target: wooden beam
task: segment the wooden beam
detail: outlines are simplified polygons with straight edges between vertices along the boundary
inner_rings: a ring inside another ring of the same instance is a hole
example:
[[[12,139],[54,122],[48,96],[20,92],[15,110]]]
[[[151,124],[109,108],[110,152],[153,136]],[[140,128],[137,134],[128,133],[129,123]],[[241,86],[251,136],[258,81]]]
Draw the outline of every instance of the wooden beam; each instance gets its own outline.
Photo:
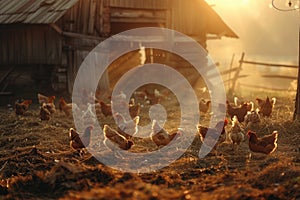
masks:
[[[245,54],[243,51],[240,61],[240,64],[237,70],[236,71],[235,75],[234,75],[232,83],[232,87],[231,87],[229,92],[233,94],[233,92],[235,89],[236,84],[238,79],[240,75],[239,76],[241,69],[242,71],[242,65],[244,60]]]
[[[113,23],[154,23],[163,24],[165,23],[165,19],[153,18],[137,18],[121,17],[123,18],[120,17],[116,18],[111,18],[110,22],[111,21]]]
[[[13,71],[15,67],[14,66],[12,67],[3,74],[1,78],[0,76],[0,84],[2,84],[5,80]]]
[[[238,78],[244,78],[249,77],[249,75],[239,75]],[[223,83],[231,82],[233,79],[226,79],[228,80],[223,80]]]
[[[107,38],[101,37],[99,37],[91,35],[79,34],[80,33],[67,32],[63,31],[55,24],[50,24],[51,27],[58,33],[63,36],[76,38],[83,39],[89,39],[98,40],[102,41],[106,39]]]
[[[106,39],[107,38],[101,37],[100,37],[89,35],[82,34],[69,32],[62,32],[62,35],[68,37],[83,39],[89,39],[102,41]]]
[[[90,12],[88,26],[88,32],[89,34],[93,34],[94,32],[95,23],[96,11],[96,2],[95,0],[91,0],[90,5]]]
[[[0,92],[0,96],[9,96],[14,94],[11,92]]]
[[[265,66],[276,67],[280,67],[291,68],[298,69],[298,66],[297,65],[293,65],[279,64],[266,63],[262,62],[257,62],[251,61],[241,60],[238,62],[245,64],[261,65]]]
[[[231,77],[231,70],[233,69],[233,65],[235,56],[235,54],[233,54],[231,60],[229,68],[230,72],[228,74],[228,78],[230,81]]]
[[[259,89],[267,90],[280,91],[289,91],[288,89],[284,88],[273,88],[265,87],[260,85],[248,84],[241,84],[243,83],[239,84],[244,87]]]
[[[222,75],[225,75],[229,73],[233,72],[239,69],[239,67],[234,67],[236,68],[230,68],[232,69],[225,70],[219,73]]]
[[[166,19],[166,15],[165,11],[157,11],[149,10],[151,11],[143,10],[131,10],[122,9],[118,10],[112,9],[111,12],[111,17],[114,18],[123,17],[134,18],[138,19],[139,18],[155,18]]]
[[[293,115],[294,120],[299,120],[300,122],[300,26],[299,29],[299,33],[298,38],[299,36],[298,40],[299,44],[298,53],[298,81],[297,88],[296,99],[295,106],[294,117]]]
[[[286,79],[297,80],[297,77],[293,76],[279,75],[262,75],[262,77],[267,78],[279,78]]]
[[[52,23],[51,25],[50,23],[50,27],[54,29],[57,33],[61,35],[63,32],[60,27],[59,28],[56,24]]]
[[[1,88],[0,89],[0,96],[7,95],[12,95],[12,93],[10,92],[4,92],[8,86],[9,84],[7,81],[5,84],[5,81],[10,74],[14,71],[15,67],[14,65],[13,67],[12,67],[3,74],[1,78],[0,76],[0,85],[4,86]]]

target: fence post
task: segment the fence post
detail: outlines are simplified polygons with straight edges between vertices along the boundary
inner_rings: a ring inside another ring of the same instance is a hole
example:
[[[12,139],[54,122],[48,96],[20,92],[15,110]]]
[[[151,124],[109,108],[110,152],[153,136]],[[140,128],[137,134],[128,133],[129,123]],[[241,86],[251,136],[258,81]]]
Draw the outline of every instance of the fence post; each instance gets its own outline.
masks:
[[[240,72],[242,69],[242,65],[244,60],[245,54],[243,51],[241,58],[239,62],[239,65],[238,69],[237,69],[235,74],[232,80],[232,84],[230,90],[229,89],[229,94],[233,94],[233,93],[235,89],[236,85]]]
[[[298,59],[298,81],[297,88],[296,99],[295,106],[294,117],[293,115],[294,120],[300,120],[300,49],[297,51],[299,51],[298,54],[299,52]],[[300,47],[300,27],[299,30],[299,36],[298,34],[299,40],[299,49]]]
[[[232,72],[231,71],[233,67],[233,65],[235,54],[233,54],[232,57],[230,64],[229,72],[228,76],[228,80],[232,79],[231,78],[231,74]]]

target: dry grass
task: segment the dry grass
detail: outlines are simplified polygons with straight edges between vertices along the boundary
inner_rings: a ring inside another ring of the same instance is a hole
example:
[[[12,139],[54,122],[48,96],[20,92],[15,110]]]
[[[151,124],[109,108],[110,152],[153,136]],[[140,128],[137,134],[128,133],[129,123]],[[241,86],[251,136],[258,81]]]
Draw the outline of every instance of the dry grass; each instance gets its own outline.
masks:
[[[247,140],[242,144],[237,152],[233,151],[230,143],[221,144],[217,157],[213,154],[201,159],[197,156],[201,144],[197,136],[191,146],[178,160],[166,167],[153,173],[139,174],[124,173],[110,168],[100,163],[88,153],[82,159],[77,153],[70,150],[68,140],[68,129],[74,126],[72,119],[68,119],[61,113],[57,112],[48,123],[40,121],[38,115],[38,106],[34,104],[25,116],[17,116],[6,108],[1,108],[0,117],[0,198],[9,199],[55,199],[59,198],[66,199],[296,199],[300,198],[300,158],[299,154],[300,146],[300,123],[292,121],[294,103],[292,96],[276,96],[278,100],[271,118],[263,119],[261,124],[256,128],[261,136],[275,130],[279,131],[278,149],[271,155],[252,154],[250,160]],[[167,130],[177,129],[180,114],[177,102],[172,98],[161,102],[166,108],[168,115]],[[150,140],[138,140],[134,151],[156,150],[156,148]],[[148,114],[149,105],[142,108],[141,125],[149,124],[150,120]],[[98,114],[101,124],[108,123],[114,125],[113,120]],[[210,118],[209,114],[202,114],[200,123],[207,124]],[[256,96],[243,97],[243,99],[254,101]],[[102,137],[94,133],[92,138],[97,139]],[[99,144],[95,140],[91,146]],[[264,97],[260,93],[258,97]]]

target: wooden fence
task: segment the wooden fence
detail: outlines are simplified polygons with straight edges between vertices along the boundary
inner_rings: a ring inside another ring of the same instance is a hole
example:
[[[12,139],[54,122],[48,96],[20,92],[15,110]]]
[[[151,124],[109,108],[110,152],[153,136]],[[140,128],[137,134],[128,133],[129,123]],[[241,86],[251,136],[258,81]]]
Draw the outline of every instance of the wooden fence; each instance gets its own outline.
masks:
[[[287,68],[294,69],[298,69],[298,66],[296,65],[279,64],[271,63],[260,62],[245,60],[245,53],[242,53],[241,57],[239,61],[239,65],[237,67],[233,67],[234,58],[234,54],[232,57],[231,63],[228,69],[220,72],[223,77],[224,83],[227,87],[229,93],[233,93],[233,91],[235,91],[238,81],[241,81],[240,86],[249,88],[253,88],[266,90],[281,91],[287,91],[287,88],[274,88],[264,86],[263,84],[259,85],[243,83],[240,79],[250,76],[249,74],[243,75],[241,75],[241,71],[243,70],[243,65],[246,65],[252,67],[257,66],[272,67]],[[268,78],[272,79],[273,78],[282,79],[293,80],[297,80],[298,78],[297,76],[293,76],[274,74],[261,74],[263,75],[258,75],[263,78]],[[225,78],[227,74],[228,78],[224,79]]]

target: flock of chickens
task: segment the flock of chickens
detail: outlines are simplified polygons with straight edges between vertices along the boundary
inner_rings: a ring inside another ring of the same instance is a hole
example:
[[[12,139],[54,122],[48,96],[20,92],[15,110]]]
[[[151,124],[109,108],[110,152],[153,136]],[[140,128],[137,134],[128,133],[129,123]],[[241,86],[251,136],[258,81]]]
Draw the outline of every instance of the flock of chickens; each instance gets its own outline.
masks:
[[[232,147],[235,151],[241,143],[245,140],[245,136],[249,137],[248,138],[249,148],[252,152],[256,152],[265,154],[269,154],[275,151],[277,147],[278,132],[275,129],[272,133],[259,138],[257,137],[257,133],[251,130],[256,129],[261,121],[261,117],[270,117],[273,109],[276,102],[276,98],[269,99],[269,96],[264,100],[256,97],[258,108],[254,109],[254,102],[243,102],[239,106],[237,96],[234,99],[234,105],[230,104],[229,101],[226,101],[226,111],[227,115],[231,120],[231,127],[225,129],[229,123],[227,119],[218,123],[217,124],[214,129],[207,128],[200,125],[197,126],[201,141],[205,143],[205,138],[209,137],[207,140],[208,142],[214,138],[213,135],[220,135],[216,144],[213,149],[216,151],[218,146],[222,143],[226,141],[228,137],[234,147]],[[199,107],[200,111],[207,112],[210,101],[201,101]],[[220,109],[225,106],[219,105]]]
[[[269,154],[275,151],[277,146],[278,131],[273,131],[272,133],[259,138],[253,130],[260,122],[261,117],[270,117],[276,101],[275,97],[270,100],[268,96],[265,100],[257,98],[258,109],[254,109],[254,102],[244,102],[239,105],[236,97],[233,105],[228,100],[225,105],[228,119],[221,121],[213,128],[208,128],[198,124],[197,128],[201,141],[208,144],[213,139],[215,135],[219,136],[217,141],[213,148],[216,152],[219,145],[224,142],[229,138],[232,143],[234,151],[248,136],[249,149],[253,152],[256,152],[265,154]],[[118,129],[114,129],[106,123],[103,128],[104,139],[103,144],[109,149],[113,151],[116,149],[129,150],[134,144],[134,138],[138,131],[138,124],[140,120],[139,116],[141,105],[132,98],[129,103],[125,101],[127,97],[122,92],[118,97],[119,100],[115,102],[120,107],[129,111],[131,119],[127,119],[120,113],[113,113],[112,107],[115,105],[105,103],[94,96],[84,96],[89,98],[89,105],[94,104],[96,109],[103,114],[104,117],[114,117],[118,125]],[[179,128],[175,131],[168,133],[156,120],[152,120],[152,128],[150,136],[151,140],[159,147],[165,146],[173,140],[180,137],[184,134],[184,130]],[[93,125],[88,125],[83,133],[79,133],[71,127],[69,131],[70,147],[81,153],[90,143],[91,133],[93,129]],[[49,120],[56,110],[55,103],[56,96],[46,96],[41,94],[37,94],[38,101],[40,105],[40,120]],[[158,103],[163,96],[157,89],[151,93],[144,91],[135,93],[136,97],[142,96],[146,103],[153,104]],[[81,107],[74,103],[67,103],[63,97],[59,99],[59,110],[69,117],[72,113],[72,109]],[[33,100],[17,100],[15,103],[15,113],[22,116],[28,109]],[[208,113],[210,106],[210,101],[206,101],[201,99],[199,103],[199,110],[203,113]],[[231,124],[230,128],[226,127]]]

